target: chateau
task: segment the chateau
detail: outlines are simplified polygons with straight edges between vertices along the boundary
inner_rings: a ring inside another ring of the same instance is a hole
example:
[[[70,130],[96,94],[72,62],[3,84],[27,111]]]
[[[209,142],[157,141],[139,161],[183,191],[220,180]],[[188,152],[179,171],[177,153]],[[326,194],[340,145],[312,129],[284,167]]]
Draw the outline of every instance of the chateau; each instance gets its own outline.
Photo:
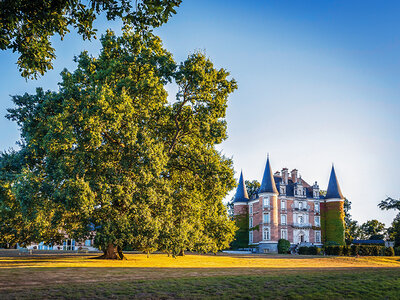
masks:
[[[287,168],[283,168],[281,172],[272,173],[270,162],[268,157],[260,188],[249,200],[242,172],[234,199],[234,218],[248,215],[249,225],[249,246],[255,247],[260,253],[277,252],[278,239],[287,239],[292,245],[301,244],[313,244],[319,247],[328,242],[344,245],[344,199],[339,186],[334,167],[332,166],[328,187],[325,197],[321,194],[317,181],[311,186],[299,176],[298,170],[294,169],[289,173]]]

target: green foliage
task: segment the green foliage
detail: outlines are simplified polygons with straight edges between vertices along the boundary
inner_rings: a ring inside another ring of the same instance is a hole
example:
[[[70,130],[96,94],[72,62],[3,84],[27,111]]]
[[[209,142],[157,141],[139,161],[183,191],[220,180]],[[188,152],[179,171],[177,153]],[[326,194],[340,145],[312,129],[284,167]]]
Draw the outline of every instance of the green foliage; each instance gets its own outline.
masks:
[[[395,250],[391,247],[386,247],[378,245],[353,245],[349,246],[325,246],[324,249],[326,255],[347,256],[358,256],[356,255],[363,256],[394,256]]]
[[[144,0],[140,1],[120,0],[107,1],[103,0],[93,0],[89,1],[77,0],[62,1],[20,0],[2,0],[0,4],[0,50],[10,49],[19,53],[18,66],[23,77],[28,78],[36,77],[44,74],[47,70],[52,69],[52,62],[56,57],[55,50],[52,46],[51,37],[57,34],[63,39],[72,26],[85,40],[95,37],[96,31],[92,24],[100,13],[106,13],[107,20],[114,20],[119,18],[127,25],[132,26],[137,30],[148,30],[153,27],[157,27],[168,21],[171,15],[175,13],[175,8],[180,5],[181,0]]]
[[[360,237],[360,228],[357,221],[353,220],[351,214],[350,215],[351,205],[352,203],[346,197],[344,200],[344,209],[345,217],[344,215],[345,227],[345,242],[348,246],[349,245],[353,242],[354,239],[359,239]]]
[[[235,238],[231,244],[231,248],[236,249],[243,248],[247,248],[249,245],[249,217],[248,213],[245,213],[240,215],[236,215],[234,218],[235,224],[238,229],[237,229],[235,234]]]
[[[386,199],[381,201],[378,205],[379,208],[383,210],[387,210],[391,209],[400,210],[400,199],[396,199],[389,197]]]
[[[396,247],[395,246],[394,251],[396,256],[400,256],[400,246]]]
[[[394,256],[395,254],[394,248],[392,247],[385,247],[384,254],[386,256]]]
[[[257,180],[253,180],[253,181],[246,180],[245,183],[246,188],[248,193],[249,199],[251,199],[253,195],[257,194],[258,191],[261,185]]]
[[[395,247],[396,247],[400,246],[400,212],[394,219],[391,225],[391,227],[389,227],[387,231],[389,239],[395,242]]]
[[[13,96],[15,108],[9,110],[8,118],[17,122],[21,129],[22,149],[19,153],[26,160],[10,183],[11,193],[28,223],[40,222],[41,228],[49,228],[34,237],[36,241],[51,240],[55,232],[67,233],[71,238],[84,239],[96,231],[95,245],[104,251],[111,245],[120,249],[129,246],[148,253],[157,249],[176,255],[186,249],[202,252],[215,252],[228,247],[233,238],[236,227],[228,218],[222,200],[234,186],[232,161],[219,153],[214,147],[226,138],[225,114],[228,96],[236,87],[236,81],[228,79],[229,73],[223,69],[215,69],[210,60],[200,53],[193,54],[177,67],[170,53],[163,49],[160,39],[149,32],[137,32],[125,31],[122,37],[117,37],[110,31],[101,39],[103,47],[98,58],[90,57],[85,51],[77,58],[78,68],[73,72],[63,71],[59,92],[44,92],[38,88],[36,95]],[[165,84],[174,81],[180,87],[174,103],[168,103]]]
[[[321,252],[321,248],[314,246],[306,247],[308,246],[301,246],[303,247],[299,247],[299,254],[304,255],[319,255]]]
[[[285,239],[279,239],[278,242],[278,246],[277,244],[278,249],[278,253],[281,254],[286,254],[290,253],[290,246],[291,246],[289,241]]]
[[[385,228],[385,224],[382,223],[377,220],[370,220],[360,225],[361,235],[362,237],[368,239],[382,239],[383,237],[382,233]]]
[[[345,234],[344,213],[343,204],[340,202],[337,203],[328,203],[328,209],[321,212],[322,218],[324,220],[321,224],[322,234],[323,232],[323,237],[325,241],[325,246],[329,242],[335,242],[340,245],[345,245]]]
[[[351,256],[351,250],[352,252],[351,246],[347,245],[343,246],[342,247],[342,252],[343,256]]]

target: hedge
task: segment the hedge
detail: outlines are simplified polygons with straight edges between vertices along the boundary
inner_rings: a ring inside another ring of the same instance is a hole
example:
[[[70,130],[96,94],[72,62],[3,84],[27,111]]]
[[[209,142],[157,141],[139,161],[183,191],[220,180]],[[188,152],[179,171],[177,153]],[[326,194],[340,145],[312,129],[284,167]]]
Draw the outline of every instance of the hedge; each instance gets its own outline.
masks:
[[[319,255],[321,252],[321,248],[314,246],[309,247],[303,246],[304,247],[300,247],[298,253],[304,255]]]
[[[347,256],[354,256],[358,255],[363,256],[394,256],[395,254],[393,247],[388,247],[373,245],[353,245],[351,246],[325,246],[324,249],[326,255]]]
[[[278,242],[278,253],[281,254],[286,254],[290,253],[290,247],[291,245],[289,241],[285,239],[279,239]]]
[[[394,247],[394,251],[396,256],[400,256],[400,246],[399,246],[395,248]]]

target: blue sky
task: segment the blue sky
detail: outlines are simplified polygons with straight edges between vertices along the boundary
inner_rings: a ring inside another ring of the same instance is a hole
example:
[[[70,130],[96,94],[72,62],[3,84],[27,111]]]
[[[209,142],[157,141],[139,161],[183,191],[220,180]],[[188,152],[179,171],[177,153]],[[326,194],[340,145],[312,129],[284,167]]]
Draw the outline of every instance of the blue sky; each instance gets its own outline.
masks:
[[[238,82],[239,88],[231,97],[227,113],[229,139],[217,147],[226,155],[233,158],[237,177],[242,168],[246,179],[261,180],[267,153],[269,153],[273,170],[297,168],[304,179],[311,184],[317,180],[321,188],[326,189],[332,162],[334,163],[343,194],[353,202],[351,214],[361,222],[376,218],[388,225],[396,213],[379,211],[377,204],[388,195],[400,198],[400,1],[207,1],[184,0],[176,15],[164,26],[156,31],[163,39],[165,47],[174,54],[176,60],[181,61],[194,51],[204,51],[218,67],[225,67]],[[53,38],[57,56],[54,69],[37,81],[26,81],[20,77],[16,65],[17,55],[10,52],[0,52],[0,115],[4,116],[7,108],[12,106],[10,95],[34,92],[36,86],[56,90],[62,68],[74,69],[73,57],[85,49],[96,56],[100,46],[99,41],[85,42],[72,33],[62,43],[58,37]],[[1,116],[0,150],[13,147],[19,135],[16,125]],[[110,27],[119,32],[119,22],[109,23],[101,19],[96,24],[100,34]]]

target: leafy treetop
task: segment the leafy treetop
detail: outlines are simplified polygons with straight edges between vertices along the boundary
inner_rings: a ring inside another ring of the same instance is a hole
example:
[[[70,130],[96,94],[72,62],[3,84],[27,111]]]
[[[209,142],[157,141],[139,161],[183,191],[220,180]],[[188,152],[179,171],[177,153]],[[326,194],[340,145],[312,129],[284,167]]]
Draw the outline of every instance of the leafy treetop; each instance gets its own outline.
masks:
[[[4,50],[9,49],[19,53],[18,65],[22,76],[26,78],[36,78],[52,68],[52,62],[56,56],[50,40],[57,33],[62,39],[69,31],[72,26],[85,39],[91,39],[96,33],[93,23],[98,16],[104,12],[108,20],[122,19],[124,24],[132,26],[137,30],[148,30],[153,27],[157,27],[168,21],[171,15],[175,13],[175,8],[179,6],[182,0],[143,0],[139,1],[127,0],[71,0],[65,1],[53,0],[49,1],[35,0],[1,0],[0,5],[0,49]]]

